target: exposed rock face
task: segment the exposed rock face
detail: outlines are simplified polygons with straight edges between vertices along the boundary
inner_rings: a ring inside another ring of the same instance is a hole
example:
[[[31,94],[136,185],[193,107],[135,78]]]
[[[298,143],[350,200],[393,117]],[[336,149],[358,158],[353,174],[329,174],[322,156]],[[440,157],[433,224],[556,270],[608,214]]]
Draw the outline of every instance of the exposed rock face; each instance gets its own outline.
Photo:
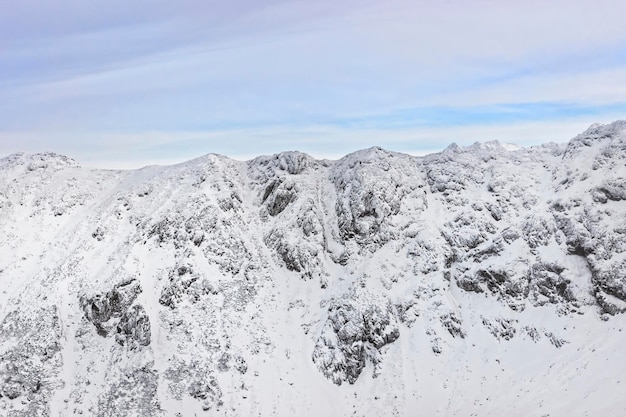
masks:
[[[328,309],[328,319],[316,344],[313,354],[313,360],[326,377],[341,386],[342,381],[353,383],[357,380],[368,360],[376,366],[381,359],[381,349],[386,345],[395,341],[399,336],[399,328],[392,305],[389,301],[379,300],[373,301],[371,295],[347,296],[332,301]]]
[[[140,319],[137,315],[143,313],[143,308],[138,305],[131,307],[137,296],[142,290],[139,284],[136,280],[128,280],[117,285],[109,292],[102,294],[97,294],[92,297],[81,297],[80,302],[86,318],[95,326],[99,335],[106,337],[116,328],[118,336],[118,342],[123,345],[127,335],[131,332],[133,336],[140,333],[144,339],[142,345],[149,345],[150,337],[150,326],[148,317],[143,314]],[[128,327],[138,325],[146,329],[134,331]],[[144,338],[147,330],[147,340]]]
[[[98,294],[91,298],[83,298],[81,302],[86,317],[94,324],[106,322],[112,317],[120,317],[134,301],[141,290],[139,283],[135,280],[128,280],[117,285],[109,292],[102,294]]]
[[[497,339],[511,340],[515,336],[516,332],[516,328],[513,320],[500,318],[490,320],[483,318],[483,323],[487,330]]]
[[[396,230],[406,228],[418,218],[426,203],[423,190],[425,183],[414,160],[406,155],[391,153],[379,148],[372,148],[346,156],[337,162],[332,169],[330,174],[337,193],[336,209],[340,236],[345,240],[353,239],[364,247],[373,250],[392,239],[396,238]],[[404,218],[395,216],[401,211],[403,203],[410,217]],[[409,200],[413,204],[405,204]]]
[[[168,276],[168,282],[164,285],[159,299],[159,303],[170,308],[174,308],[180,303],[186,300],[194,303],[209,295],[218,295],[218,290],[214,284],[210,282],[207,278],[202,278],[200,274],[194,273],[192,268],[186,265],[182,265],[170,272]]]
[[[372,147],[335,161],[319,161],[299,152],[286,152],[241,163],[213,154],[171,167],[149,167],[134,171],[101,171],[82,168],[73,160],[55,154],[13,155],[0,159],[0,416],[113,415],[159,416],[210,415],[404,415],[419,408],[426,415],[497,414],[510,405],[529,404],[522,414],[542,409],[555,415],[568,411],[595,415],[609,409],[626,412],[626,405],[614,391],[626,370],[618,353],[626,341],[626,162],[626,121],[592,127],[564,145],[551,144],[527,149],[491,142],[464,147],[453,145],[439,153],[417,158]],[[564,380],[577,383],[553,394],[535,387],[561,387]],[[518,374],[521,362],[530,370]]]
[[[130,349],[134,349],[138,346],[146,346],[150,344],[151,333],[149,317],[147,316],[143,307],[139,305],[135,305],[125,311],[117,325],[116,341],[121,345],[127,345]]]

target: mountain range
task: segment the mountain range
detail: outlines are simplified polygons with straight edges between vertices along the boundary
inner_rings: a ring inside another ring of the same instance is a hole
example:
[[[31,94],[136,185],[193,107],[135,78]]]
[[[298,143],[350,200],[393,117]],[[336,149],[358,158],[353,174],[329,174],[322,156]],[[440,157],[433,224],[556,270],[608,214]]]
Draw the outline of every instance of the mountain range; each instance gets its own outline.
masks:
[[[73,159],[53,153],[15,154],[0,159],[0,415],[11,417],[52,416],[487,416],[626,416],[626,362],[622,358],[626,335],[626,120],[593,126],[566,143],[525,148],[494,142],[449,147],[438,153],[417,157],[376,148],[358,151],[335,161],[317,160],[301,152],[286,152],[242,162],[212,153],[178,165],[145,167],[137,170],[86,169]]]

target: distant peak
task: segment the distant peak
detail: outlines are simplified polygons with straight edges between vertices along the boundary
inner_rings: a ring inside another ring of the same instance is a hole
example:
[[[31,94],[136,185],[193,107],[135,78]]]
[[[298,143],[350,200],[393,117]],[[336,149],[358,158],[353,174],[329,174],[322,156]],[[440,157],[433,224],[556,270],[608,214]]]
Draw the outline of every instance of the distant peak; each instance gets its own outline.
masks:
[[[358,150],[347,155],[343,158],[350,157],[348,158],[356,157],[360,159],[372,159],[380,157],[381,155],[386,156],[394,153],[383,148],[379,146],[371,146],[373,147]]]
[[[592,146],[598,143],[616,138],[626,142],[626,120],[618,120],[608,124],[593,123],[590,127],[580,134],[570,140],[565,151],[565,155],[571,155],[577,153],[579,149]]]
[[[483,150],[491,150],[512,151],[517,151],[523,149],[523,148],[517,145],[508,143],[503,143],[497,140],[490,140],[492,141],[480,142],[476,142],[468,148],[470,149]]]
[[[493,141],[480,142],[476,142],[470,146],[462,147],[455,143],[451,144],[442,151],[442,153],[447,154],[458,154],[466,152],[487,151],[499,151],[510,152],[522,150],[523,148],[517,145],[508,143],[503,143],[497,140],[491,140]]]
[[[459,153],[463,152],[463,148],[457,144],[453,142],[453,143],[446,147],[443,152],[446,153]]]
[[[595,123],[591,125],[582,133],[577,136],[608,136],[626,130],[626,120],[618,120],[608,124]]]
[[[72,158],[52,152],[45,152],[30,154],[21,152],[19,153],[11,154],[1,160],[11,165],[25,165],[29,171],[33,171],[41,169],[51,168],[56,169],[71,168],[80,167],[80,164]]]

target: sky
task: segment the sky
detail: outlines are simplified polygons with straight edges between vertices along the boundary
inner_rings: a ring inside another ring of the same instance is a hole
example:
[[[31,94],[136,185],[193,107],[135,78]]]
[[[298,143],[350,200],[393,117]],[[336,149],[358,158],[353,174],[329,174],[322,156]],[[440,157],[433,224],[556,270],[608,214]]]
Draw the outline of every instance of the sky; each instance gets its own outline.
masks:
[[[526,146],[552,141],[565,142],[595,122],[606,123],[626,117],[626,3],[622,0],[526,1],[440,0],[321,0],[311,1],[269,0],[123,0],[20,0],[0,0],[0,156],[16,152],[50,151],[70,156],[87,166],[114,168],[136,168],[147,164],[172,164],[213,152],[240,159],[296,149],[320,158],[337,158],[356,150],[373,146],[415,154],[439,151],[453,142],[465,146],[477,141],[498,140]]]

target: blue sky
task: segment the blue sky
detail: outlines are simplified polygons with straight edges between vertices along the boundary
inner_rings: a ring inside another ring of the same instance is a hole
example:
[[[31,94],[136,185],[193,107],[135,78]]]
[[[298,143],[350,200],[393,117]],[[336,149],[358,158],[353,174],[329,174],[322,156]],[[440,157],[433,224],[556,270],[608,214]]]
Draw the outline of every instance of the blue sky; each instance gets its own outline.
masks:
[[[126,167],[179,162],[213,151],[242,159],[295,148],[318,157],[338,157],[355,150],[376,145],[398,151],[420,154],[442,149],[452,142],[464,144],[493,139],[527,145],[550,141],[565,142],[592,123],[626,118],[626,3],[622,1],[438,1],[403,0],[285,1],[278,0],[182,1],[60,0],[53,2],[0,0],[0,154],[49,150],[72,156],[87,166]]]

